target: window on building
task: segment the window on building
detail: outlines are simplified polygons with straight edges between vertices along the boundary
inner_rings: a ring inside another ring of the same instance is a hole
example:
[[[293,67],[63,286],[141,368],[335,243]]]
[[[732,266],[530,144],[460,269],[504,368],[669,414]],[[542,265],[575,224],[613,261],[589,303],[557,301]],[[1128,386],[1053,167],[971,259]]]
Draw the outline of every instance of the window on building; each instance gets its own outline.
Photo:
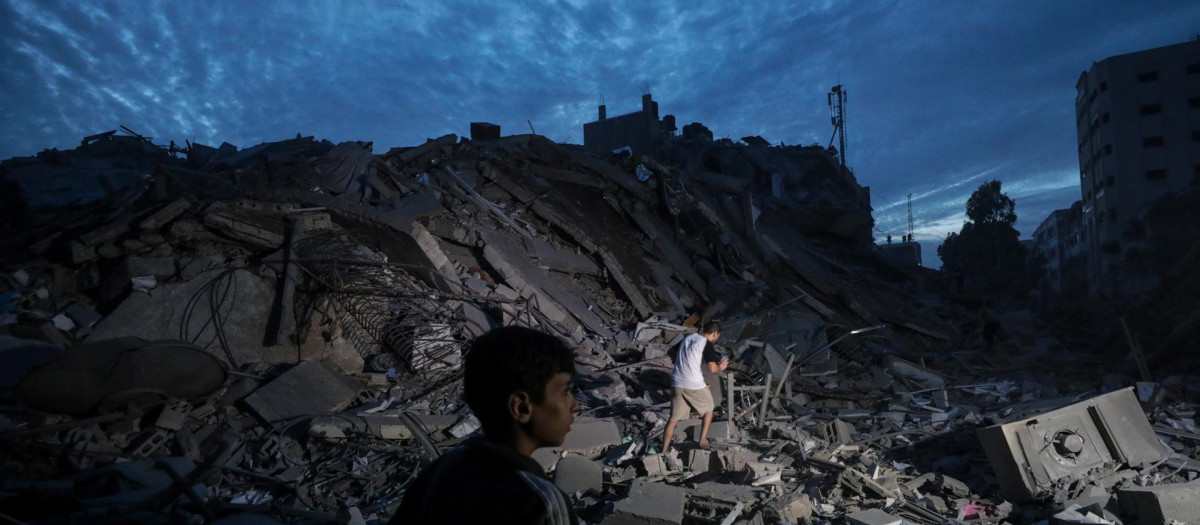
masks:
[[[1143,147],[1160,147],[1164,145],[1164,139],[1162,135],[1157,136],[1145,137],[1143,140]]]
[[[1113,151],[1113,148],[1111,144],[1105,144],[1104,147],[1104,154],[1107,155],[1111,155]]]
[[[1187,65],[1186,70],[1187,74],[1200,74],[1200,63],[1195,63]]]
[[[1150,71],[1148,72],[1144,72],[1137,75],[1137,81],[1140,83],[1144,83],[1153,82],[1158,80],[1158,71]]]
[[[1108,88],[1107,83],[1102,81],[1099,85],[1099,91],[1101,92],[1105,92]]]
[[[1102,112],[1101,119],[1102,123],[1106,123],[1110,122],[1110,114],[1107,112],[1103,113]]]
[[[1140,111],[1141,115],[1152,115],[1161,113],[1161,104],[1149,104],[1140,106]]]
[[[1200,130],[1193,130],[1191,133],[1191,137],[1192,141],[1196,141],[1200,142]]]
[[[1146,180],[1162,180],[1166,178],[1166,169],[1155,169],[1153,170],[1146,170],[1145,175]]]
[[[1105,180],[1106,187],[1111,187],[1115,186],[1115,177],[1111,175],[1110,175],[1106,177],[1106,182]]]
[[[1188,102],[1189,108],[1200,108],[1200,97],[1189,97]]]

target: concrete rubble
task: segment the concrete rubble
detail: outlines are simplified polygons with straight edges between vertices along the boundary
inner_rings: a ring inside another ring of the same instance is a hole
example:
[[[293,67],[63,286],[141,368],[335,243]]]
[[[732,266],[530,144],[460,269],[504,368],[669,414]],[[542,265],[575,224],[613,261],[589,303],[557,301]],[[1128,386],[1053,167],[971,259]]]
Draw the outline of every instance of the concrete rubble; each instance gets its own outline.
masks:
[[[1116,366],[1061,340],[1026,311],[986,315],[979,305],[948,296],[937,272],[893,265],[873,251],[870,192],[822,146],[777,146],[757,137],[717,140],[699,123],[662,142],[654,152],[598,154],[533,135],[501,136],[498,125],[476,122],[470,139],[447,135],[378,155],[362,141],[338,144],[302,137],[250,147],[158,146],[140,135],[99,134],[75,150],[4,161],[0,174],[14,213],[6,214],[0,293],[0,445],[2,515],[29,523],[214,522],[237,515],[284,523],[379,523],[390,518],[415,472],[480,429],[461,398],[461,363],[470,339],[494,327],[519,324],[557,334],[575,347],[579,413],[563,446],[534,453],[586,523],[723,524],[1188,523],[1200,516],[1200,440],[1192,401],[1200,388],[1186,377]],[[708,378],[717,406],[708,449],[698,448],[699,419],[681,421],[674,446],[663,454],[661,438],[669,414],[671,349],[710,318],[724,325],[715,349],[731,359],[728,371]]]

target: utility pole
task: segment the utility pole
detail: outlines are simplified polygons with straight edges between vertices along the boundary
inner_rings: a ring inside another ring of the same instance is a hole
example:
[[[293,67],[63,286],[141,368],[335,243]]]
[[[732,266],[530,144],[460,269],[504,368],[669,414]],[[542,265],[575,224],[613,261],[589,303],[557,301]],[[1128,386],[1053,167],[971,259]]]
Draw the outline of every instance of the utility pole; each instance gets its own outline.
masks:
[[[833,87],[827,97],[828,102],[831,112],[831,122],[834,127],[834,135],[829,142],[831,147],[835,136],[839,139],[839,147],[838,152],[840,163],[842,168],[846,168],[846,145],[845,122],[845,106],[847,99],[847,92],[840,84]]]
[[[912,195],[910,192],[907,196],[907,221],[908,219],[907,239],[909,242],[913,241],[914,229],[914,221],[912,207]]]

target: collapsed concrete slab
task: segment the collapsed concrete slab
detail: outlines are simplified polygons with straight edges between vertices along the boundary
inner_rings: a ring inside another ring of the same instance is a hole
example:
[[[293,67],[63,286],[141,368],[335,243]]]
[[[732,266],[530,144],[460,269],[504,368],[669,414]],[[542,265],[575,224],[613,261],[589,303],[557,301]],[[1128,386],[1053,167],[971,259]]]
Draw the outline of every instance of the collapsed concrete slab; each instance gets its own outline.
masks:
[[[16,386],[16,397],[26,406],[51,413],[83,415],[105,404],[133,398],[151,392],[173,398],[191,399],[210,393],[225,382],[227,374],[219,360],[195,346],[177,340],[151,341],[129,337],[86,342],[55,354],[28,372]]]
[[[601,419],[581,418],[574,421],[562,445],[558,447],[541,448],[534,451],[533,458],[548,468],[556,463],[559,456],[566,452],[592,459],[596,459],[606,451],[608,447],[622,443],[622,436],[614,419]]]
[[[260,418],[270,423],[282,421],[301,416],[310,416],[337,412],[349,406],[361,388],[359,384],[334,370],[328,365],[319,361],[308,361],[297,365],[246,397],[245,402]]]
[[[258,362],[290,362],[295,360],[295,351],[284,346],[273,350],[262,346],[264,333],[274,294],[274,288],[270,282],[247,270],[226,270],[220,269],[202,273],[190,281],[161,285],[147,293],[133,293],[111,313],[95,325],[88,341],[130,336],[151,340],[181,338],[224,358],[226,347],[235,363]]]
[[[555,467],[554,476],[555,485],[565,493],[570,494],[581,492],[600,494],[603,487],[603,470],[600,463],[580,456],[568,456],[561,459]]]
[[[660,483],[647,482],[639,479],[630,487],[628,496],[616,503],[613,514],[608,516],[602,521],[602,525],[679,525],[683,520],[686,493],[684,489]]]

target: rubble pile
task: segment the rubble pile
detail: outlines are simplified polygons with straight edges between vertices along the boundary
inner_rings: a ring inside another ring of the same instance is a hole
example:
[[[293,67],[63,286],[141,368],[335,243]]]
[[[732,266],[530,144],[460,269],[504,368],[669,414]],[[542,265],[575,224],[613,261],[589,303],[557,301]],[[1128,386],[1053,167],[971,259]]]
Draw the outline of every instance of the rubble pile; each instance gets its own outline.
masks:
[[[260,522],[375,523],[388,518],[419,469],[480,428],[461,399],[461,362],[469,340],[495,327],[518,324],[557,334],[575,347],[579,412],[564,445],[534,455],[589,523],[1026,523],[1158,523],[1196,517],[1197,441],[1189,381],[1109,373],[1103,380],[1026,314],[968,310],[938,297],[936,277],[873,257],[869,193],[821,147],[773,146],[754,136],[737,143],[695,133],[673,139],[652,155],[620,151],[601,156],[531,134],[469,141],[450,135],[376,155],[368,142],[329,143],[304,136],[241,150],[229,144],[158,147],[145,137],[110,133],[89,137],[75,150],[4,161],[3,179],[14,213],[5,218],[0,346],[4,361],[0,419],[1,513],[38,523],[215,522],[257,515]],[[708,379],[718,406],[707,450],[696,446],[700,420],[682,421],[670,453],[660,451],[670,402],[671,349],[714,318],[723,324],[717,350],[731,358],[729,370]]]

